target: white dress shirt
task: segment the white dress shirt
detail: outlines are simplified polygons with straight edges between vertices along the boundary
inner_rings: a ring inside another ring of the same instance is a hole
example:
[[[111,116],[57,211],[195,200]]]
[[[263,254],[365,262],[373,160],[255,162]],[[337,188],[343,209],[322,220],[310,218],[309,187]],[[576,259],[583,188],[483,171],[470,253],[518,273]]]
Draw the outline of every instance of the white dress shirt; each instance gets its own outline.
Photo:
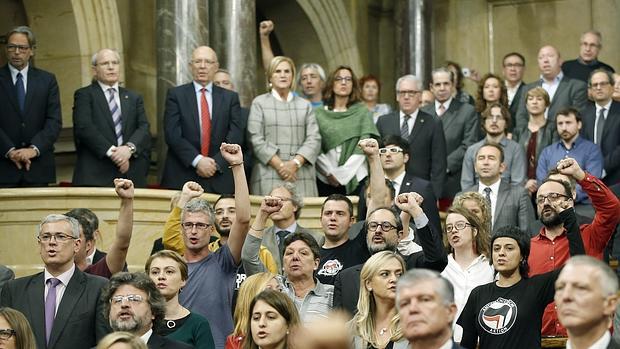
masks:
[[[407,123],[408,127],[408,134],[411,134],[411,132],[415,123],[419,110],[420,109],[416,109],[412,114],[408,114],[410,115],[410,117]],[[406,113],[405,113],[401,110],[399,113],[399,130],[405,118]]]
[[[611,334],[607,330],[596,342],[591,345],[588,349],[606,349],[608,346],[611,340]],[[570,338],[569,338],[566,344],[566,349],[573,349],[573,347]]]

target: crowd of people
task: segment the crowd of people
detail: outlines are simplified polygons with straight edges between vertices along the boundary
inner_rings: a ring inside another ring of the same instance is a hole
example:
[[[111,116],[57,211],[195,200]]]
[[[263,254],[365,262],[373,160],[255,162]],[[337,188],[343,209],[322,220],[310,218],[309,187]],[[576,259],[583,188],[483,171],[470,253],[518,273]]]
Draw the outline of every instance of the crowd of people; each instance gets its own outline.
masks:
[[[269,91],[256,97],[249,109],[241,108],[228,72],[219,68],[216,51],[204,45],[194,49],[189,63],[194,81],[168,90],[164,115],[165,142],[169,145],[160,186],[177,190],[163,234],[141,272],[127,272],[126,257],[132,239],[134,187],[145,187],[150,158],[151,137],[141,95],[119,86],[119,52],[105,48],[92,55],[93,83],[76,91],[73,114],[77,159],[72,184],[82,186],[114,186],[120,202],[116,233],[107,254],[97,250],[98,217],[86,207],[42,218],[36,237],[44,272],[0,283],[0,347],[5,348],[292,348],[444,348],[538,348],[543,336],[568,337],[567,348],[620,348],[609,329],[616,320],[618,279],[606,262],[620,254],[615,237],[620,216],[620,78],[609,66],[597,60],[602,35],[594,30],[583,33],[579,59],[563,62],[556,47],[542,46],[537,56],[540,80],[527,84],[522,81],[526,58],[515,51],[504,56],[502,75],[491,72],[479,78],[476,97],[462,90],[464,76],[458,63],[450,62],[433,70],[427,91],[418,76],[406,74],[396,81],[396,109],[379,102],[380,80],[370,74],[358,79],[352,68],[343,64],[328,74],[315,62],[297,66],[290,57],[273,55],[269,39],[275,25],[267,20],[258,27]],[[0,80],[6,93],[0,94],[0,141],[6,154],[0,165],[0,185],[4,187],[48,185],[55,182],[53,146],[61,127],[58,87],[53,75],[30,65],[36,42],[29,27],[16,27],[7,34],[7,66],[0,69]],[[300,226],[304,197],[325,196],[320,212],[321,232]],[[264,197],[255,218],[251,220],[250,194]],[[201,196],[206,192],[222,195],[212,204]],[[0,277],[14,279],[11,270],[1,267]],[[354,204],[348,195],[360,196],[356,218]],[[442,225],[439,210],[448,212]]]

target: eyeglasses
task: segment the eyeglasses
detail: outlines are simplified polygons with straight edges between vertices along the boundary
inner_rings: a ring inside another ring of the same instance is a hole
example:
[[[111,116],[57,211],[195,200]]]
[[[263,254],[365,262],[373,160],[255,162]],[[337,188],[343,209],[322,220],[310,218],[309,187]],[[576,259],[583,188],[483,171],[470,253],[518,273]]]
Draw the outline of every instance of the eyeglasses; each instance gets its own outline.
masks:
[[[123,301],[126,301],[131,304],[138,304],[143,302],[145,298],[140,295],[134,294],[130,294],[128,295],[120,295],[114,296],[110,299],[110,303],[114,305],[118,305],[122,304]]]
[[[56,242],[61,243],[65,242],[72,239],[76,239],[75,237],[62,233],[54,233],[56,234],[49,233],[45,233],[38,236],[38,240],[41,242],[47,243],[51,242],[52,239],[55,239]]]
[[[12,329],[0,329],[0,339],[5,340],[7,340],[16,335],[16,331]]]
[[[573,199],[571,197],[558,193],[550,193],[546,195],[538,195],[536,199],[536,203],[540,205],[544,203],[545,199],[548,199],[550,203],[552,203],[556,202],[562,198],[571,199]]]
[[[195,65],[199,65],[204,64],[209,65],[213,65],[217,63],[218,62],[214,60],[202,59],[194,59],[196,60],[191,60],[191,64],[192,63]]]
[[[604,82],[590,84],[590,87],[594,89],[601,88],[603,88],[612,84],[608,81],[604,81]]]
[[[404,90],[402,91],[398,91],[398,95],[403,97],[408,96],[413,97],[417,95],[417,94],[421,94],[421,91],[415,90]]]
[[[115,60],[116,61],[112,61],[100,62],[95,65],[99,66],[117,66],[121,63],[120,62]]]
[[[464,229],[468,226],[470,226],[472,225],[468,223],[463,221],[459,221],[459,222],[454,223],[454,225],[446,225],[445,228],[446,233],[450,233],[453,231],[460,231]]]
[[[353,81],[352,77],[337,77],[334,79],[336,82],[345,83],[349,83]]]
[[[521,63],[507,63],[509,64],[505,64],[504,67],[509,68],[522,68],[524,65]]]
[[[395,154],[401,152],[403,152],[403,149],[399,147],[389,147],[384,148],[380,148],[379,151],[380,154],[392,153]]]
[[[30,49],[30,46],[20,45],[11,44],[7,44],[7,46],[6,46],[8,51],[13,52],[18,50],[22,51],[26,51]]]
[[[203,223],[198,223],[186,222],[181,224],[184,230],[191,230],[194,228],[196,228],[198,230],[205,230],[211,226],[211,224]]]
[[[376,222],[368,222],[367,225],[367,230],[372,231],[376,231],[379,226],[381,230],[381,231],[386,232],[393,229],[397,229],[398,228],[390,223],[390,222],[385,221],[380,223]]]

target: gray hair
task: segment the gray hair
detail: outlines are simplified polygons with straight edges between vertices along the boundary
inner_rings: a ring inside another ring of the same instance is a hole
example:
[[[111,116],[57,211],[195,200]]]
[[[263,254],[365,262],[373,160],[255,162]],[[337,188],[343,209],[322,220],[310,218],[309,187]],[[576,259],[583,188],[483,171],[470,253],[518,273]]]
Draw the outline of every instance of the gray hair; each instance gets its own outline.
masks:
[[[27,39],[29,44],[31,48],[35,48],[36,46],[36,38],[33,32],[30,27],[26,26],[19,26],[11,29],[6,35],[6,40],[8,40],[12,34],[23,34],[27,36]]]
[[[215,214],[214,210],[207,200],[200,198],[196,198],[189,201],[184,207],[182,211],[182,223],[186,213],[191,212],[201,212],[205,214],[209,217],[209,224],[213,224],[215,221]]]
[[[113,52],[120,63],[121,58],[119,52],[115,49],[111,49],[105,48],[103,49],[102,49],[93,54],[91,58],[91,64],[93,67],[97,65],[97,58],[98,54],[105,50],[109,50]]]
[[[279,188],[284,188],[290,193],[291,197],[290,199],[293,205],[297,207],[297,211],[295,213],[295,219],[299,219],[301,213],[301,209],[302,209],[304,205],[303,198],[298,192],[294,183],[290,182],[284,182],[273,186],[272,191]]]
[[[453,73],[447,68],[445,67],[441,67],[433,70],[432,69],[431,76],[431,83],[433,83],[435,74],[442,73],[448,74],[449,77],[452,84],[454,84],[454,77]],[[398,84],[397,87],[398,89]]]
[[[319,64],[315,63],[303,63],[299,68],[297,76],[296,82],[298,86],[301,84],[301,77],[303,70],[310,68],[316,70],[318,73],[321,80],[321,81],[325,82],[326,80],[326,75],[324,70]]]
[[[38,226],[37,233],[38,237],[41,233],[43,224],[65,221],[70,224],[72,237],[79,239],[80,237],[80,229],[79,231],[80,226],[78,220],[72,217],[62,214],[50,214],[43,219]]]
[[[399,78],[396,83],[396,91],[399,91],[399,87],[401,83],[402,82],[407,80],[412,81],[417,84],[417,88],[422,88],[422,83],[420,78],[416,76],[411,74],[407,74]]]
[[[616,294],[619,288],[619,283],[618,278],[614,271],[609,266],[609,265],[593,257],[586,255],[579,255],[570,258],[565,265],[565,267],[569,265],[577,266],[578,265],[587,266],[599,271],[598,281],[604,294],[602,295],[605,297]]]
[[[396,306],[399,307],[399,300],[402,289],[416,285],[424,281],[433,281],[435,284],[435,290],[440,297],[444,305],[448,306],[454,303],[454,288],[450,281],[443,277],[437,271],[426,269],[413,269],[408,271],[400,277],[397,284],[396,301]]]
[[[580,41],[584,39],[583,38],[586,34],[590,34],[595,35],[598,39],[599,44],[599,48],[603,47],[602,46],[602,35],[600,31],[594,29],[590,29],[582,33],[582,34],[580,37]]]

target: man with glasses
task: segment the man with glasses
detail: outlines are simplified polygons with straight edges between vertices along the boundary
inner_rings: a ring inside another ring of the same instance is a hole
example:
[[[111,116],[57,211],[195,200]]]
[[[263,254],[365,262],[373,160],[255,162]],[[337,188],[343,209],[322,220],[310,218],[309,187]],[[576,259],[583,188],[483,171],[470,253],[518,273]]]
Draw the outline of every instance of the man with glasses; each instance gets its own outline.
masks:
[[[513,120],[516,118],[518,106],[521,102],[526,85],[523,81],[523,77],[525,69],[525,59],[523,55],[517,52],[510,52],[504,56],[502,63],[502,74],[506,85],[509,109]]]
[[[594,103],[590,103],[583,113],[583,126],[581,131],[583,136],[596,144],[600,147],[604,160],[604,170],[602,178],[606,184],[611,185],[620,182],[620,103],[612,100],[615,82],[613,74],[609,71],[604,69],[597,69],[592,72],[589,79],[589,91]]]
[[[407,165],[407,172],[424,179],[431,181],[435,197],[441,197],[447,165],[446,148],[446,143],[441,120],[419,109],[422,88],[422,84],[418,77],[411,75],[405,75],[398,79],[396,86],[396,99],[399,105],[399,110],[392,113],[381,116],[376,125],[382,137],[389,135],[397,135],[403,137],[410,143],[409,152],[411,157]]]
[[[531,248],[528,260],[529,272],[530,276],[541,274],[560,268],[569,258],[569,242],[558,211],[554,207],[554,203],[573,199],[570,184],[561,180],[553,179],[548,179],[539,186],[536,196],[536,201],[538,216],[543,225],[539,234],[531,238]],[[561,174],[574,178],[591,200],[596,212],[592,224],[584,224],[579,227],[585,249],[587,254],[602,260],[604,250],[620,219],[620,203],[614,194],[602,181],[583,170],[574,158],[565,158],[557,162],[556,168]],[[566,336],[566,331],[558,321],[554,303],[548,305],[543,316],[542,336]]]
[[[602,47],[602,34],[597,30],[592,29],[585,32],[581,35],[579,57],[576,59],[567,61],[562,64],[562,70],[565,75],[571,78],[578,79],[585,82],[588,82],[591,73],[595,70],[600,69],[604,69],[613,73],[614,69],[610,66],[598,60],[598,56]]]
[[[200,46],[193,51],[189,65],[194,79],[191,83],[169,89],[167,94],[164,115],[164,132],[168,149],[161,182],[163,188],[178,189],[187,181],[198,182],[207,193],[230,194],[234,192],[233,176],[226,162],[219,151],[219,145],[224,142],[235,144],[243,144],[244,132],[238,93],[213,85],[213,78],[219,67],[217,55],[210,47]]]
[[[193,348],[191,345],[160,336],[152,331],[162,325],[166,311],[166,301],[152,280],[144,273],[134,273],[122,272],[114,275],[103,292],[102,297],[105,309],[104,313],[113,331],[123,331],[131,333],[139,337],[150,348],[163,348],[180,349]]]
[[[101,291],[108,281],[100,277],[84,273],[75,266],[74,259],[82,243],[79,231],[79,223],[73,218],[57,214],[50,214],[39,224],[37,236],[40,256],[44,265],[44,271],[33,275],[16,279],[7,283],[2,290],[0,305],[10,307],[22,312],[31,324],[38,348],[58,349],[65,348],[87,348],[95,346],[100,339],[107,334],[107,328],[103,314],[103,305],[100,301]]]
[[[151,138],[142,96],[119,85],[121,76],[121,60],[118,52],[111,49],[102,49],[93,55],[91,60],[93,80],[90,85],[77,90],[74,95],[73,123],[74,127],[74,138],[77,156],[72,183],[77,186],[113,186],[114,178],[126,178],[132,180],[136,187],[146,187],[150,161]]]
[[[36,43],[34,34],[29,27],[22,26],[11,29],[7,34],[6,52],[8,64],[0,69],[0,157],[0,187],[43,186],[56,182],[54,151],[53,146],[59,135],[62,126],[60,102],[57,82],[54,75],[32,66],[29,60],[33,57]]]

